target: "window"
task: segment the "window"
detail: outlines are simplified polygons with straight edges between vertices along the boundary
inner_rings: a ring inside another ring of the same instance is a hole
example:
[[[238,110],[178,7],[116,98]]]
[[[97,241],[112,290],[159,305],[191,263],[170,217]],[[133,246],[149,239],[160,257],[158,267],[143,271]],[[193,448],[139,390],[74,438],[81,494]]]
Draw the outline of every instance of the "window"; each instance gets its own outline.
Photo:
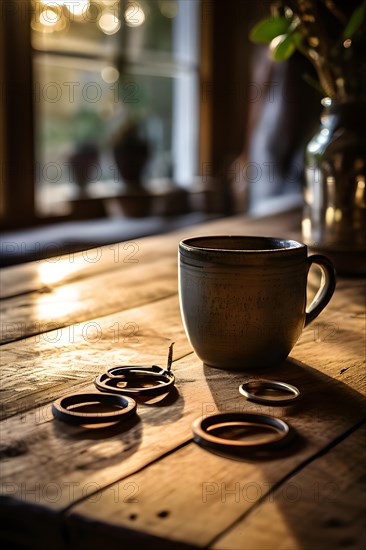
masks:
[[[137,182],[150,189],[160,188],[172,182],[189,187],[198,171],[198,84],[199,0],[142,0],[136,1],[114,0],[32,0],[33,93],[36,125],[35,130],[36,165],[35,176],[35,206],[40,216],[67,215],[71,210],[72,201],[77,199],[118,195]],[[122,155],[127,149],[129,161]],[[136,160],[131,167],[131,158]]]

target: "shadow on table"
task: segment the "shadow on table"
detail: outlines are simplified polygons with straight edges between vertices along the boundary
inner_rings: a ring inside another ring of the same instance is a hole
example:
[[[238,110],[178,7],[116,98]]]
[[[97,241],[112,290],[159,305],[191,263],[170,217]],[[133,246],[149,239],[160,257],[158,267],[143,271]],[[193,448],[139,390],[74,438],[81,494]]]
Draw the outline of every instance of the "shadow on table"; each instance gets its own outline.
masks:
[[[136,396],[138,407],[136,416],[125,421],[100,425],[73,426],[57,420],[52,423],[52,428],[56,437],[64,441],[66,445],[72,443],[77,454],[77,441],[91,441],[86,454],[83,450],[76,469],[97,469],[107,467],[125,460],[137,451],[142,441],[144,423],[158,426],[173,423],[182,416],[184,407],[184,399],[174,387],[168,394],[147,398]],[[98,445],[99,441],[107,444]]]
[[[150,425],[165,425],[173,423],[180,419],[183,415],[184,407],[184,399],[182,395],[175,386],[173,387],[169,393],[161,396],[159,396],[152,400],[150,399],[140,397],[136,399],[140,405],[144,405],[144,409],[140,408],[143,418],[143,422]]]
[[[90,441],[87,453],[83,444],[78,466],[76,459],[75,469],[90,470],[104,468],[125,460],[137,451],[142,440],[142,435],[143,429],[141,420],[138,415],[133,418],[121,422],[110,424],[94,426],[74,426],[63,423],[59,421],[53,421],[53,427],[54,435],[59,439],[64,441],[65,446],[72,443],[76,443],[75,452],[77,452],[77,441],[83,442]],[[104,442],[109,439],[110,441],[109,445],[99,445],[98,442]]]

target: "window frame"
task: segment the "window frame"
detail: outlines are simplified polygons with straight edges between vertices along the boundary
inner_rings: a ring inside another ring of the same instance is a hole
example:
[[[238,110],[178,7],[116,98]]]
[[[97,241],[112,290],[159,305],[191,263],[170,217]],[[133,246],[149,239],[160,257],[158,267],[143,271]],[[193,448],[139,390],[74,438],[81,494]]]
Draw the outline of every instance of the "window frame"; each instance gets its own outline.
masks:
[[[235,89],[238,81],[243,82],[249,73],[248,51],[244,47],[238,50],[238,37],[242,37],[249,24],[246,3],[235,0],[226,0],[224,11],[221,0],[200,0],[199,34],[200,44],[198,83],[199,87],[198,102],[198,173],[205,184],[207,173],[215,180],[216,190],[220,196],[219,207],[224,214],[231,214],[229,183],[227,177],[228,159],[242,151],[246,137],[248,97],[244,94],[240,103],[227,96],[227,90]],[[0,195],[4,207],[0,209],[1,223],[4,230],[73,220],[72,216],[37,216],[35,209],[35,181],[34,172],[35,160],[34,147],[32,50],[31,45],[31,11],[30,0],[17,0],[15,9],[13,0],[3,0],[1,4],[0,33],[3,44],[0,68],[3,85],[1,97],[1,113],[4,117],[0,150],[1,172]],[[223,106],[223,97],[228,100]],[[18,152],[22,152],[20,160]]]

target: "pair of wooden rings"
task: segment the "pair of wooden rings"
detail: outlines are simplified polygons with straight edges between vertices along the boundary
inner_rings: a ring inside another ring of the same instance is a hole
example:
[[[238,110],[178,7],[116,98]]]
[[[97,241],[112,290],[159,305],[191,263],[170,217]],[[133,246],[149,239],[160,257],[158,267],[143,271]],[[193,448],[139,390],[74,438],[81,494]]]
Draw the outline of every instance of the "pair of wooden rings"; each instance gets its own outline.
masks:
[[[288,439],[291,432],[287,423],[280,419],[266,414],[229,412],[216,414],[203,418],[198,418],[193,425],[194,440],[198,443],[220,450],[231,449],[243,449],[255,451],[271,448]],[[295,386],[282,382],[266,380],[257,380],[242,384],[239,388],[241,394],[251,401],[262,404],[288,405],[300,397],[300,391]],[[216,429],[239,427],[246,429],[264,429],[270,433],[252,440],[227,439],[213,434]],[[274,390],[283,392],[283,395],[271,396],[259,395],[259,391]]]
[[[52,406],[53,415],[60,420],[75,425],[89,425],[111,423],[127,420],[136,414],[137,406],[136,402],[131,396],[145,395],[150,396],[169,392],[176,381],[174,375],[171,371],[155,365],[151,366],[142,366],[130,365],[128,366],[114,367],[109,369],[103,374],[96,377],[95,382],[96,388],[102,393],[78,393],[66,396],[55,401]],[[116,410],[105,412],[85,412],[78,409],[84,406],[90,408],[92,405],[112,407]],[[141,382],[148,385],[130,386],[131,382]]]

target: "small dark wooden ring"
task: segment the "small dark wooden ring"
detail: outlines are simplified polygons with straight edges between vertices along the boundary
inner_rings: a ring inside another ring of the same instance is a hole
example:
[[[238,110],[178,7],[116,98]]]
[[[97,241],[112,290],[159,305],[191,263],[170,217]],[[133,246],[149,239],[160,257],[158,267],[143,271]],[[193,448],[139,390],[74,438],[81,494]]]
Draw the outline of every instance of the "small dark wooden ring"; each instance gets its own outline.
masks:
[[[126,420],[136,414],[136,403],[132,398],[125,396],[120,396],[110,393],[76,393],[61,398],[55,401],[52,405],[52,413],[56,418],[65,422],[77,425],[90,424],[99,424],[111,422],[118,422],[122,420]],[[68,409],[71,405],[96,404],[120,406],[119,410],[108,412],[101,412],[95,413],[81,412]]]
[[[261,404],[282,405],[291,404],[292,402],[300,397],[300,392],[297,387],[284,382],[273,381],[269,380],[255,380],[242,384],[239,388],[240,393],[249,400]],[[264,390],[266,389],[281,390],[286,392],[288,394],[278,398],[274,399],[270,397],[259,396],[252,390]]]

